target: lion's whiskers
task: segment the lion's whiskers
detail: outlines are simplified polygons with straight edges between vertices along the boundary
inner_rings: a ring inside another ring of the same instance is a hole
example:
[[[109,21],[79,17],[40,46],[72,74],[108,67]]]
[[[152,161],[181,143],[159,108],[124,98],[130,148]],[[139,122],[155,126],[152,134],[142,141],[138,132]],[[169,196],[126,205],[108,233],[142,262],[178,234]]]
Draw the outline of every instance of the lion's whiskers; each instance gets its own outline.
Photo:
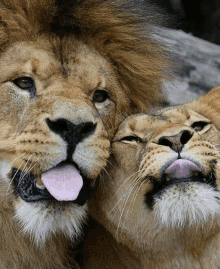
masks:
[[[17,174],[17,173],[25,162],[24,160],[23,160],[16,172],[12,179],[10,180],[9,185],[6,192],[6,198],[8,195],[9,189],[14,179]],[[26,162],[26,164],[24,166],[23,170],[25,170],[25,166],[26,167],[28,163],[31,158],[35,153],[31,154]],[[12,161],[13,162],[17,159],[25,154],[27,153],[25,153],[21,155]],[[21,176],[19,180],[21,180],[24,178],[22,177],[21,179]]]
[[[20,158],[28,152],[24,152],[24,153],[18,156],[12,160],[10,164],[14,163],[18,158]]]
[[[32,162],[29,167],[28,169],[27,167],[27,170],[23,172],[26,174],[33,170],[33,168],[37,165],[37,161],[38,161],[40,157],[38,157],[38,158],[34,164],[34,165],[31,166]]]
[[[15,174],[9,183],[6,193],[6,198],[8,195],[9,189],[14,179],[17,174],[18,171],[24,163],[24,160],[23,160]]]

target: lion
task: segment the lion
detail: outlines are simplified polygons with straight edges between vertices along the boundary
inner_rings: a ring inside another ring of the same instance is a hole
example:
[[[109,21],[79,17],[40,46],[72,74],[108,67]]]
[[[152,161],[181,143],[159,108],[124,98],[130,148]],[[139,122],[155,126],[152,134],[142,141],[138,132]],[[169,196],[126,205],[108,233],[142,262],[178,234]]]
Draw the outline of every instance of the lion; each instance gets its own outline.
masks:
[[[132,115],[120,124],[112,143],[112,153],[107,170],[109,175],[102,181],[97,182],[97,192],[90,206],[90,214],[98,223],[94,223],[85,242],[83,252],[84,263],[83,268],[98,269],[123,268],[142,269],[183,269],[187,268],[196,269],[220,268],[220,155],[219,150],[220,134],[219,130],[220,114],[220,87],[214,89],[197,101],[189,104],[167,108],[147,114],[143,113]]]
[[[163,99],[160,82],[167,78],[167,68],[170,64],[166,51],[154,38],[154,8],[149,7],[144,14],[138,9],[120,1],[84,0],[79,1],[39,0],[0,0],[0,70],[0,122],[1,126],[0,139],[0,203],[1,207],[0,218],[1,227],[0,238],[0,268],[67,268],[77,266],[74,261],[74,254],[68,255],[81,239],[84,224],[87,218],[88,201],[95,182],[106,165],[109,156],[110,142],[121,120],[128,115],[147,110],[152,105],[160,103]]]

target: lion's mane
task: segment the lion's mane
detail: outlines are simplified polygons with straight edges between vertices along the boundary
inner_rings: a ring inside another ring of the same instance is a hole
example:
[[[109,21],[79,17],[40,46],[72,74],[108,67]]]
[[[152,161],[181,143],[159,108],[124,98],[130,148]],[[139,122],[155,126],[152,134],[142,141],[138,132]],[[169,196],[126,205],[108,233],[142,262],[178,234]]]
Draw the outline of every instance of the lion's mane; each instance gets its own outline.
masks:
[[[170,63],[166,50],[154,39],[155,23],[162,21],[161,16],[156,14],[154,6],[149,6],[145,9],[135,7],[131,1],[105,0],[0,0],[0,64],[2,68],[0,91],[1,144],[0,179],[0,203],[1,208],[0,221],[2,225],[0,237],[0,268],[70,268],[74,255],[69,259],[67,245],[74,244],[64,237],[65,231],[77,242],[81,229],[87,210],[87,203],[83,208],[78,206],[76,212],[70,203],[65,204],[63,211],[58,201],[54,201],[55,206],[47,206],[46,202],[38,203],[24,202],[15,189],[13,183],[12,168],[20,169],[23,162],[36,164],[36,175],[40,175],[65,160],[67,154],[65,137],[61,137],[58,132],[48,125],[59,122],[61,116],[62,124],[71,121],[73,125],[80,121],[95,128],[86,131],[89,137],[76,145],[71,145],[71,160],[92,180],[96,178],[106,163],[109,152],[109,142],[120,122],[127,115],[148,110],[151,105],[159,104],[163,99],[160,83],[169,76],[167,71]],[[88,91],[95,91],[92,83],[93,74],[98,82],[98,69],[111,87],[107,101],[96,104],[93,97]],[[17,87],[15,82],[18,78],[23,79],[29,78],[37,69],[47,76],[47,80],[41,79],[38,86],[36,81],[35,95],[24,87]],[[34,241],[33,230],[44,235],[45,246],[40,240]],[[77,72],[80,68],[80,56],[82,65],[88,67],[90,73]],[[73,67],[72,78],[65,74],[65,66]],[[23,62],[34,64],[24,72]],[[82,80],[90,86],[84,90],[84,84],[76,84]],[[56,71],[54,77],[49,75]],[[17,55],[20,59],[15,63]]]
[[[166,71],[167,66],[170,65],[165,48],[153,39],[154,30],[152,25],[162,20],[162,15],[155,15],[155,7],[149,6],[143,10],[135,8],[131,1],[113,1],[91,0],[74,1],[70,0],[66,1],[40,0],[11,0],[13,1],[2,0],[0,3],[0,16],[1,20],[0,31],[0,42],[1,50],[18,41],[35,40],[40,34],[64,36],[75,33],[76,38],[79,39],[93,47],[113,65],[119,81],[124,90],[130,99],[130,103],[128,111],[132,109],[136,111],[146,110],[148,105],[156,103],[162,99],[160,88],[161,86],[161,79],[167,78],[168,74]]]

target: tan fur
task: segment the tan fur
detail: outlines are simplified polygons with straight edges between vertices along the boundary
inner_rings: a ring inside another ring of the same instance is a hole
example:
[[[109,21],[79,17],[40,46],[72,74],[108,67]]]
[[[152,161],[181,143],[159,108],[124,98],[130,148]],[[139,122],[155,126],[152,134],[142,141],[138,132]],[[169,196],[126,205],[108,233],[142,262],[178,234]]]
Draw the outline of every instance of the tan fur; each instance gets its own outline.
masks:
[[[130,116],[120,125],[112,144],[112,156],[107,170],[110,176],[106,175],[105,182],[97,182],[97,193],[90,207],[91,215],[99,222],[90,231],[83,249],[84,264],[83,268],[98,269],[122,268],[165,269],[199,269],[220,268],[220,173],[219,143],[220,137],[218,122],[219,108],[220,88],[216,88],[197,101],[187,105],[173,107],[158,111],[151,115],[141,114]],[[166,188],[159,195],[154,194],[153,202],[150,207],[150,193],[155,183],[159,185],[164,180],[162,176],[165,170],[177,157],[177,153],[168,146],[160,144],[160,138],[176,135],[182,131],[188,131],[192,133],[192,137],[185,143],[180,155],[184,158],[192,161],[201,167],[203,177],[207,177],[206,182],[211,180],[210,173],[217,178],[213,186],[198,182],[179,183]],[[200,131],[193,128],[198,121],[208,123]],[[130,141],[125,137],[133,136],[141,138],[142,142]]]
[[[118,1],[84,0],[78,1],[29,0],[0,0],[0,71],[0,186],[0,221],[1,225],[0,238],[0,268],[69,268],[73,258],[68,257],[67,249],[70,238],[74,245],[78,242],[82,224],[85,220],[87,212],[87,202],[82,206],[73,203],[57,202],[24,202],[16,192],[12,176],[12,168],[16,168],[26,173],[32,173],[41,184],[41,174],[67,158],[67,142],[49,128],[46,119],[56,122],[61,118],[75,125],[83,124],[89,122],[96,126],[94,132],[77,144],[71,157],[83,176],[93,184],[93,180],[99,175],[109,155],[109,142],[121,120],[127,115],[149,109],[150,105],[159,103],[162,97],[160,88],[161,80],[167,76],[165,70],[169,63],[161,46],[153,40],[153,9],[149,7],[149,16],[131,8]],[[14,81],[23,77],[33,78],[37,92],[32,93],[17,86]],[[109,94],[106,101],[98,103],[93,100],[95,90],[104,90]]]
[[[220,87],[215,87],[215,88],[211,90],[205,95],[201,97],[200,98],[200,99],[191,103],[187,105],[189,107],[206,117],[210,119],[216,127],[216,128],[220,130],[220,115],[219,111],[220,105]]]

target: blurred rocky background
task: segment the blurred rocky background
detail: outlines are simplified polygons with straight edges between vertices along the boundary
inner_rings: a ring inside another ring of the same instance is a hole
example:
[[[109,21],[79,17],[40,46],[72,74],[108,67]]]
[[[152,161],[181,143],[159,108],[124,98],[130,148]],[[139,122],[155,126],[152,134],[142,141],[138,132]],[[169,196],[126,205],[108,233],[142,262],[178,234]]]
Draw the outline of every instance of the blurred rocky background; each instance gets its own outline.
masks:
[[[220,0],[141,0],[135,0],[143,3],[146,2],[151,2],[158,5],[167,15],[168,21],[171,21],[168,28],[160,28],[157,32],[156,37],[162,44],[166,44],[172,52],[173,52],[176,72],[172,81],[164,83],[164,91],[167,96],[169,104],[177,104],[189,102],[208,92],[210,89],[220,84]]]
[[[165,10],[170,14],[174,15],[177,22],[177,28],[181,29],[188,33],[192,33],[193,35],[214,43],[220,45],[220,0],[154,0],[154,2]]]

